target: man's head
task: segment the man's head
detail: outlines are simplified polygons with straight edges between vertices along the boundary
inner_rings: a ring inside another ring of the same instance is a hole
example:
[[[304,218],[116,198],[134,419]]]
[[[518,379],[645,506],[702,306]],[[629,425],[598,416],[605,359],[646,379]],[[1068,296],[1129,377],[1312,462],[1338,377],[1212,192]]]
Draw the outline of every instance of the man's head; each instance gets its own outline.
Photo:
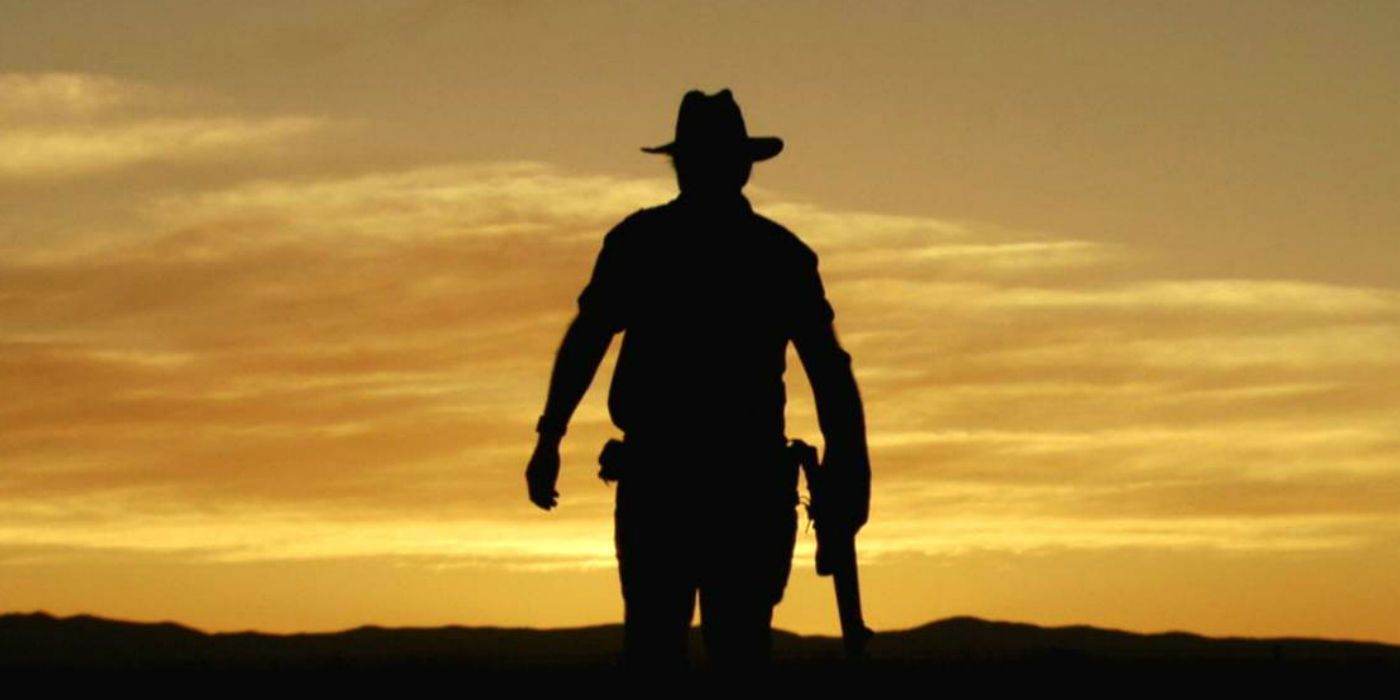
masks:
[[[770,158],[778,154],[783,148],[783,141],[775,136],[754,137],[748,136],[741,112],[729,89],[724,89],[713,95],[706,95],[698,90],[691,90],[683,98],[677,121],[675,137],[670,143],[656,147],[641,149],[650,153],[664,153],[670,155],[682,191],[700,195],[733,193],[741,190],[749,178],[753,162]]]
[[[749,179],[752,171],[752,160],[723,153],[709,153],[701,151],[685,151],[671,154],[671,161],[680,190],[685,193],[699,196],[728,195],[741,191]]]

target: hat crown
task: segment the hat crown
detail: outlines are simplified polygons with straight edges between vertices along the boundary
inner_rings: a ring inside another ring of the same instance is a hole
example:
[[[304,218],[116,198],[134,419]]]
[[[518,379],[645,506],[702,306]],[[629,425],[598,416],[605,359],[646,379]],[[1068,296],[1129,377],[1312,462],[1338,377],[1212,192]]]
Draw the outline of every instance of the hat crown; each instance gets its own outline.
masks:
[[[686,146],[701,145],[738,144],[747,140],[748,135],[742,114],[729,89],[724,89],[711,97],[698,90],[691,90],[683,98],[677,118],[675,141]]]
[[[645,152],[674,154],[681,151],[736,154],[754,160],[764,160],[778,154],[783,148],[782,140],[772,136],[753,137],[748,134],[742,113],[730,89],[724,88],[710,96],[697,89],[689,90],[682,99],[676,123],[674,140],[662,146],[642,148]]]

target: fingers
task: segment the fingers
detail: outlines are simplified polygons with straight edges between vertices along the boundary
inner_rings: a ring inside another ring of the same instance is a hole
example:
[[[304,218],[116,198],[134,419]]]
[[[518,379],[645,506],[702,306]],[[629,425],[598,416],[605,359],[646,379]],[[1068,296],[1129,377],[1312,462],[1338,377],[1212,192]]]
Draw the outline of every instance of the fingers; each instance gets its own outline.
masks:
[[[559,493],[553,490],[549,495],[531,493],[531,501],[544,510],[550,510],[556,506]]]
[[[551,510],[556,504],[557,492],[553,496],[531,493],[530,499],[536,506],[544,510]]]
[[[559,493],[555,488],[559,467],[557,454],[553,454],[546,450],[541,452],[538,448],[536,454],[531,457],[525,473],[530,501],[540,508],[546,510],[554,508],[557,504]]]
[[[822,529],[824,524],[828,532],[855,534],[868,522],[864,512],[854,512],[847,507],[841,507],[831,506],[818,512],[815,518],[818,529]]]
[[[527,474],[527,485],[530,501],[542,509],[549,510],[556,506],[559,493],[554,487],[552,483],[542,483],[530,478]]]

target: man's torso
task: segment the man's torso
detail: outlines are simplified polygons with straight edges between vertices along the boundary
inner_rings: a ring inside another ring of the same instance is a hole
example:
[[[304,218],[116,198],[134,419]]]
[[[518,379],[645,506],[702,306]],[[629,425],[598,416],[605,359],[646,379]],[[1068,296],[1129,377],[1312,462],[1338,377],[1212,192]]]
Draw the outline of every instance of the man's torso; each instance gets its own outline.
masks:
[[[789,282],[797,272],[803,244],[786,229],[752,212],[743,199],[718,210],[677,201],[633,214],[620,242],[623,252],[621,300],[625,334],[609,395],[609,410],[616,425],[628,434],[702,436],[706,439],[774,441],[784,436],[785,370],[792,300]]]

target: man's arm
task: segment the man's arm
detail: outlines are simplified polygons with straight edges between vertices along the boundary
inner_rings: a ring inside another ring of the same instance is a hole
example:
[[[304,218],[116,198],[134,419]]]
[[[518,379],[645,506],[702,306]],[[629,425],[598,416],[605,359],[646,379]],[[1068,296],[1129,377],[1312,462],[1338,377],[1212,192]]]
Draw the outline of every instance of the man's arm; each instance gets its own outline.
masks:
[[[793,341],[812,387],[826,452],[823,462],[841,488],[852,525],[857,529],[865,524],[868,518],[871,476],[862,399],[851,366],[851,356],[840,345],[833,323],[825,323],[794,336]]]
[[[556,506],[559,494],[556,487],[560,465],[559,448],[570,418],[589,386],[610,344],[613,333],[605,327],[591,321],[589,316],[580,313],[570,324],[557,353],[552,373],[546,406],[538,424],[538,439],[526,470],[527,487],[530,501],[546,511]]]
[[[815,253],[806,250],[801,263],[795,291],[797,298],[792,339],[813,390],[826,451],[823,462],[840,486],[846,508],[845,514],[857,530],[868,518],[871,475],[867,444],[863,403],[853,371],[851,355],[840,345],[834,325],[834,310],[826,298]]]
[[[530,501],[547,510],[557,505],[558,492],[555,487],[559,470],[559,447],[573,413],[590,385],[614,335],[623,329],[623,294],[625,289],[618,239],[621,224],[606,235],[590,281],[578,298],[579,311],[567,329],[556,356],[545,406],[537,426],[539,437],[526,471]]]
[[[580,313],[574,319],[567,329],[556,356],[541,425],[540,441],[548,440],[557,446],[576,408],[589,387],[610,345],[614,333]]]

